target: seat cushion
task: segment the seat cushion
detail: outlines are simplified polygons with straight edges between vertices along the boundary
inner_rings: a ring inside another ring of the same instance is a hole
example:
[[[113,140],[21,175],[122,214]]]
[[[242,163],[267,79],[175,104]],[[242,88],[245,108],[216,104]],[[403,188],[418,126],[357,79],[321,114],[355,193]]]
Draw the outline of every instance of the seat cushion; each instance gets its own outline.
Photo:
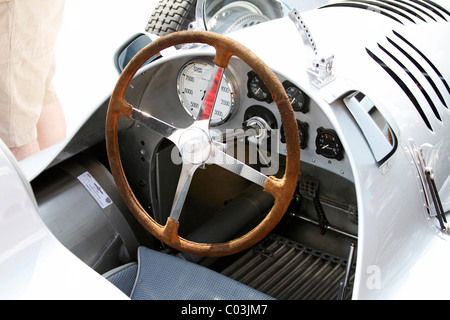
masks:
[[[137,274],[132,291],[130,295],[132,299],[137,300],[267,300],[273,298],[223,275],[204,267],[176,257],[143,247],[138,248],[138,263]],[[135,268],[131,266],[120,271],[121,273],[134,274],[134,270],[130,272],[130,268]],[[125,278],[114,272],[114,278],[119,279]],[[109,276],[108,279],[114,283]],[[124,288],[128,286],[121,284]]]
[[[112,283],[124,293],[128,296],[132,296],[131,295],[137,275],[138,264],[134,262],[116,268],[102,275]]]

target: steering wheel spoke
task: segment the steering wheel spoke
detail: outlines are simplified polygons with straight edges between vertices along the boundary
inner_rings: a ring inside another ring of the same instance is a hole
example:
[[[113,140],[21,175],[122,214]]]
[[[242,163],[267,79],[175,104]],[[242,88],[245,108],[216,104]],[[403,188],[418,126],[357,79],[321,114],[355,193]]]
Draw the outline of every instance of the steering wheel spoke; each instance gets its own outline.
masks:
[[[170,217],[172,220],[178,222],[182,210],[186,199],[191,182],[195,172],[199,165],[192,164],[188,162],[182,162],[182,168],[180,176],[176,190],[174,199],[171,210]]]
[[[265,175],[246,164],[231,156],[225,152],[220,149],[214,144],[212,154],[207,163],[210,164],[215,164],[250,181],[264,187],[265,183],[268,178],[269,177]]]
[[[173,141],[174,142],[176,141],[175,137],[178,129],[175,127],[155,117],[154,117],[147,113],[133,107],[132,108],[130,114],[130,118],[137,121],[160,135]]]

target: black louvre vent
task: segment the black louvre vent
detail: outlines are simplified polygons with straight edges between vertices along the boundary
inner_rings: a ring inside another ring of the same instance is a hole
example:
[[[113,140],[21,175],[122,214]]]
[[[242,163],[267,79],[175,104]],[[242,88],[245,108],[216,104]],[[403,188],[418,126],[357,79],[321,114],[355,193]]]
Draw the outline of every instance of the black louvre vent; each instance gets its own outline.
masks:
[[[340,2],[328,4],[321,7],[322,8],[339,7],[346,7],[362,9],[376,12],[402,24],[405,22],[410,22],[414,23],[421,22],[433,22],[440,18],[446,21],[445,15],[450,15],[448,11],[432,1],[428,0],[348,0]]]
[[[356,8],[366,10],[368,10],[372,7],[368,6],[370,5],[357,3],[347,2],[344,2],[340,3],[335,3],[323,6],[320,8],[340,7],[345,7]],[[401,20],[398,19],[384,10],[377,10],[376,12],[389,18],[399,23],[403,24]]]
[[[445,9],[440,6],[434,2],[429,0],[410,0],[408,1],[413,2],[423,7],[432,12],[438,16],[446,21],[448,21],[447,20],[442,13],[446,14],[446,15],[450,16],[450,13]]]
[[[403,4],[412,8],[423,16],[425,16],[434,21],[437,21],[435,17],[429,12],[425,9],[419,5],[415,4],[411,1],[407,0],[395,0],[395,1]]]
[[[432,127],[422,108],[414,95],[408,87],[394,71],[383,61],[372,52],[366,48],[366,50],[371,58],[375,60],[397,83],[407,96],[413,104],[426,125],[431,131],[433,131]]]
[[[440,91],[439,90],[431,77],[419,63],[408,53],[400,46],[392,40],[389,38],[387,38],[390,43],[396,48],[412,62],[415,66],[425,77],[428,82],[432,87],[436,94],[439,98],[443,105],[447,108],[448,108],[444,99]],[[434,107],[434,106],[431,102],[430,104]],[[398,35],[400,34],[396,33],[394,34]],[[437,113],[437,111],[434,112]]]
[[[394,37],[386,37],[387,41],[387,45],[378,44],[378,48],[390,59],[384,61],[370,50],[366,49],[370,57],[376,61],[397,83],[405,93],[413,104],[427,126],[431,130],[433,130],[425,111],[427,104],[437,119],[442,122],[442,118],[439,109],[449,108],[444,97],[450,97],[450,88],[446,80],[435,64],[420,51],[420,50],[397,31],[393,31]],[[420,100],[402,79],[406,75],[413,81],[420,93],[416,91],[416,95],[423,95],[427,103],[419,103]],[[399,67],[405,72],[405,74],[395,73],[395,69]],[[427,82],[430,86],[424,86]]]
[[[382,45],[378,44],[379,48],[384,52],[402,68],[406,73],[413,81],[419,90],[420,90],[427,101],[438,120],[442,121],[437,109],[428,93],[425,91],[422,85],[418,79],[414,76],[413,72],[408,69],[404,64],[391,53],[382,46]]]
[[[421,56],[424,60],[433,70],[439,78],[445,87],[447,91],[448,95],[450,95],[450,87],[447,82],[446,80],[441,73],[433,63],[433,62],[428,59],[419,49],[397,32],[393,31],[395,35],[409,46]],[[445,103],[444,105],[447,107]]]

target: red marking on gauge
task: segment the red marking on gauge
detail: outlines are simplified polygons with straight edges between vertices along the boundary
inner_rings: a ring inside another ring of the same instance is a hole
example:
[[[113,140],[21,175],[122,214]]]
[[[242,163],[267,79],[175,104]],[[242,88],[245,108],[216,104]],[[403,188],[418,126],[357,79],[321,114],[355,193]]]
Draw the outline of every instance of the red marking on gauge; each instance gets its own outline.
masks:
[[[223,73],[223,68],[217,68],[217,71],[214,77],[214,79],[207,91],[205,97],[203,101],[202,107],[199,113],[198,118],[198,119],[205,120],[209,120],[211,116],[219,88]]]

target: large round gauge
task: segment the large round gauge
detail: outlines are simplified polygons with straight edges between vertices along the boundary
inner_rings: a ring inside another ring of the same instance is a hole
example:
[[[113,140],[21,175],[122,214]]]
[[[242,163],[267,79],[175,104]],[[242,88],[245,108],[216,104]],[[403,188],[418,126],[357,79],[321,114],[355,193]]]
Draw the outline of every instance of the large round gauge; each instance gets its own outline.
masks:
[[[197,118],[210,81],[213,64],[205,61],[194,61],[185,65],[180,71],[178,76],[177,85],[178,94],[181,102],[186,111],[195,119]],[[217,125],[222,123],[230,117],[233,111],[234,106],[235,92],[231,83],[228,79],[224,72],[214,107],[214,110],[210,120],[211,125]]]
[[[318,128],[317,131],[316,142],[315,140],[316,146],[316,153],[317,153],[327,158],[341,160],[343,157],[343,147],[339,138],[334,130],[330,129]]]

